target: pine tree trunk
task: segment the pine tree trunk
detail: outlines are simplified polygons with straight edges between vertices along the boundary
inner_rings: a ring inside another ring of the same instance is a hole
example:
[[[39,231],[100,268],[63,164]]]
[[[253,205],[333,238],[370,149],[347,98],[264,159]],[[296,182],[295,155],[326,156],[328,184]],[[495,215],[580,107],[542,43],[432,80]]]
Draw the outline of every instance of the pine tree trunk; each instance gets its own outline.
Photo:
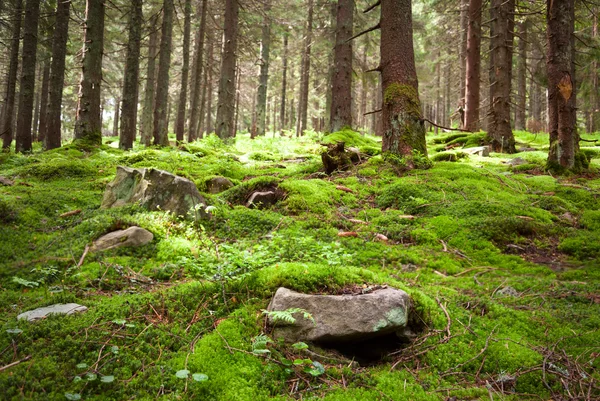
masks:
[[[173,0],[164,0],[163,7],[163,18],[162,25],[158,71],[156,89],[156,96],[154,108],[153,131],[153,141],[154,145],[165,146],[169,146],[168,132],[169,116],[169,111],[168,107],[169,99],[169,73],[171,58],[171,51],[174,7]]]
[[[461,38],[460,46],[459,50],[460,66],[459,93],[459,106],[464,109],[465,99],[466,77],[467,39],[467,37],[469,22],[469,0],[461,0],[460,16]]]
[[[119,133],[119,123],[120,115],[121,99],[117,97],[115,100],[114,112],[113,121],[113,125],[112,136],[116,137]]]
[[[205,70],[204,77],[206,73],[207,68],[203,68],[204,66],[203,58],[204,54],[204,46],[206,26],[207,4],[207,0],[202,0],[201,6],[200,25],[196,34],[196,42],[193,66],[192,80],[193,82],[190,103],[190,115],[188,123],[188,142],[192,142],[202,136],[201,128],[199,123],[202,118],[202,103],[200,97],[200,92],[202,80],[202,71]],[[201,90],[206,91],[206,83]]]
[[[574,89],[574,74],[572,62],[572,43],[573,27],[571,19],[574,5],[572,0],[547,0],[547,33],[548,43],[547,62],[548,84],[548,111],[550,142],[550,148],[548,158],[548,167],[554,170],[571,169],[575,168],[575,106],[573,93]]]
[[[489,119],[488,136],[491,141],[492,150],[496,152],[515,153],[515,141],[510,122],[511,116],[511,103],[510,96],[511,92],[513,35],[515,0],[492,0],[490,7],[490,18],[491,22],[490,33],[490,62]]]
[[[67,47],[69,22],[70,16],[70,1],[58,1],[57,4],[55,25],[52,48],[52,61],[50,75],[47,114],[47,126],[45,133],[42,131],[45,141],[45,149],[53,149],[61,146],[61,121],[62,103],[65,74],[65,66]]]
[[[298,113],[296,134],[299,138],[307,128],[307,116],[309,88],[310,68],[310,56],[312,44],[313,14],[313,8],[314,4],[313,0],[308,0],[308,16],[307,20],[303,55],[302,56],[302,66],[299,103],[298,108]]]
[[[465,129],[474,132],[479,130],[479,115],[481,54],[480,56],[481,38],[481,24],[482,0],[469,0],[469,20],[467,42],[466,67],[465,104]]]
[[[289,31],[286,26],[283,34],[283,38],[282,75],[281,95],[280,114],[280,119],[281,133],[283,136],[283,132],[286,127],[286,101],[287,79],[288,57],[288,41]]]
[[[599,69],[598,71],[599,66],[597,58],[594,58],[592,62],[591,75],[591,97],[590,101],[591,105],[591,123],[589,132],[596,132],[600,130],[600,100]],[[593,40],[597,40],[598,34],[598,13],[600,12],[600,8],[596,7],[593,19],[592,36]]]
[[[181,78],[181,83],[175,128],[176,138],[177,143],[181,143],[184,139],[185,119],[187,101],[189,66],[190,38],[191,32],[191,0],[185,0],[184,11],[184,22],[183,45],[182,55],[183,59]]]
[[[100,145],[102,141],[101,91],[102,77],[102,65],[104,32],[105,0],[86,0],[86,14],[82,69],[75,127],[75,139],[94,145]]]
[[[212,67],[214,62],[213,57],[214,50],[213,35],[209,34],[207,37],[207,43],[209,44],[207,58],[206,67],[207,71],[206,78],[207,76],[207,81],[206,87],[208,92],[207,95],[206,118],[206,129],[207,135],[215,131],[213,125],[213,101],[213,72]]]
[[[353,56],[352,49],[352,42],[347,40],[352,37],[353,25],[354,0],[339,0],[337,7],[336,40],[334,55],[334,68],[332,80],[332,101],[330,121],[330,132],[338,131],[344,127],[352,127],[352,60]]]
[[[367,75],[364,71],[361,75],[361,95],[360,106],[357,123],[362,129],[366,130],[366,117],[365,115],[367,111],[367,102],[368,82]],[[367,63],[367,57],[369,41],[367,40],[363,49],[362,59],[363,69]]]
[[[35,99],[33,109],[32,135],[33,142],[37,142],[39,136],[38,134],[40,106],[41,100],[41,90],[37,90],[35,93]],[[37,76],[41,75],[39,70]],[[43,70],[42,73],[43,75]]]
[[[16,152],[30,152],[32,149],[32,127],[33,109],[35,97],[35,82],[36,68],[38,28],[40,9],[40,0],[27,0],[25,8],[23,43],[22,64],[17,122],[16,141]]]
[[[233,127],[231,134],[231,138],[235,138],[238,130],[239,129],[238,124],[239,117],[240,111],[240,95],[241,75],[241,71],[239,65],[236,70],[236,74],[235,78],[236,84],[235,95],[236,93],[235,106],[235,115]]]
[[[219,85],[217,109],[216,124],[216,133],[219,138],[224,139],[233,137],[234,129],[236,83],[235,79],[236,65],[236,58],[238,34],[238,23],[239,5],[238,0],[226,0],[225,5],[224,28],[224,42]]]
[[[120,122],[121,128],[119,143],[120,148],[126,150],[132,149],[136,134],[138,101],[139,93],[139,73],[140,53],[143,15],[142,10],[142,0],[131,0],[131,4],[129,24],[129,34],[122,95],[121,118]]]
[[[526,130],[526,99],[527,95],[526,93],[527,85],[526,87],[527,64],[527,35],[528,21],[524,21],[519,24],[518,58],[517,73],[517,104],[515,116],[515,130]]]
[[[256,108],[257,122],[257,135],[264,136],[266,131],[266,124],[265,126],[266,114],[267,95],[269,72],[270,44],[271,28],[271,21],[269,16],[270,6],[268,2],[264,5],[264,12],[265,14],[262,27],[260,71],[259,85],[257,92],[257,104]]]
[[[427,150],[425,142],[425,129],[422,117],[421,105],[418,94],[418,83],[414,58],[411,0],[381,0],[381,44],[380,48],[381,60],[381,71],[383,91],[382,129],[383,133],[382,151],[404,158],[407,168],[413,168],[418,167],[413,157],[415,153],[427,157]]]
[[[6,84],[6,89],[5,104],[2,125],[3,149],[10,149],[13,138],[13,123],[14,119],[17,76],[19,65],[19,51],[21,30],[22,18],[22,0],[14,0],[14,10],[12,31],[11,40],[9,69]]]
[[[50,69],[50,60],[45,60],[42,75],[42,82],[40,91],[39,96],[40,103],[39,108],[39,123],[37,131],[38,133],[37,137],[37,141],[44,143],[45,141],[44,135],[47,131],[48,123],[48,101],[49,91]],[[33,133],[37,132],[34,128]]]
[[[148,147],[151,143],[153,130],[153,113],[155,100],[156,76],[156,60],[157,54],[158,32],[154,24],[150,24],[151,33],[149,37],[147,71],[143,107],[141,122],[141,143]],[[154,23],[158,22],[154,20]]]
[[[336,39],[337,9],[337,1],[331,1],[329,5],[329,12],[330,26],[327,32],[328,40],[331,44],[331,51],[327,51],[327,82],[326,93],[325,114],[326,126],[329,130],[331,126],[332,103],[333,95],[334,56]]]

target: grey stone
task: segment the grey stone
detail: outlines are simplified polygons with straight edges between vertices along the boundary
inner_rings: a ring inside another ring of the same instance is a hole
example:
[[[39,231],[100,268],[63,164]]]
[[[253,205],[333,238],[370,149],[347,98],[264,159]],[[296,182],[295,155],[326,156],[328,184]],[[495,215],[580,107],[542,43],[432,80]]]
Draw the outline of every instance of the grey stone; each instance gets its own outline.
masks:
[[[356,295],[311,295],[299,293],[282,287],[277,290],[267,310],[272,311],[283,311],[293,308],[300,308],[309,312],[314,319],[314,323],[299,314],[293,316],[297,319],[292,324],[280,321],[275,322],[269,315],[269,322],[274,328],[274,338],[281,337],[290,342],[304,341],[327,342],[355,342],[371,339],[395,333],[403,337],[406,331],[411,302],[409,295],[403,291],[392,288],[382,288],[366,294]]]
[[[488,146],[481,146],[479,147],[466,148],[460,150],[463,152],[472,155],[476,155],[484,157],[489,157],[490,151],[490,147]]]
[[[101,207],[106,208],[118,207],[138,202],[144,207],[152,211],[160,210],[172,212],[185,218],[199,219],[208,218],[209,214],[205,212],[206,202],[192,181],[161,170],[141,168],[137,169],[118,166],[115,179],[107,185]]]
[[[513,287],[507,286],[505,287],[504,287],[497,292],[497,294],[508,297],[517,297],[520,295],[519,294]]]
[[[153,241],[153,234],[147,230],[136,226],[132,226],[124,230],[115,231],[98,238],[94,243],[91,248],[92,251],[101,251],[124,247],[141,246]]]
[[[279,201],[281,197],[277,191],[273,190],[264,191],[263,192],[257,191],[252,193],[249,198],[246,204],[246,207],[253,208],[262,208],[273,205]]]
[[[33,321],[45,318],[50,314],[69,315],[76,313],[83,312],[87,311],[87,307],[74,303],[70,303],[66,304],[56,304],[49,306],[39,308],[19,314],[16,319],[20,320],[25,319],[29,321]]]
[[[212,194],[216,194],[224,191],[234,186],[234,184],[228,179],[224,177],[214,177],[206,182],[208,192]]]
[[[13,186],[15,182],[5,177],[1,176],[0,177],[0,184],[7,186]]]
[[[528,163],[525,159],[518,157],[516,157],[506,162],[506,164],[513,166],[518,166],[523,165]]]

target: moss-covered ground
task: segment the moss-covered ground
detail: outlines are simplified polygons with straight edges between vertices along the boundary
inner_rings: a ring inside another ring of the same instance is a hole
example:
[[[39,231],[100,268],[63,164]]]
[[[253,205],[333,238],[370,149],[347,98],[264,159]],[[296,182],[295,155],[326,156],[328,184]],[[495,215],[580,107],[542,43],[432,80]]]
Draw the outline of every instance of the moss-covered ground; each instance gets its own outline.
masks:
[[[88,153],[72,146],[26,155],[0,154],[0,175],[15,181],[15,186],[0,186],[0,398],[4,400],[283,400],[287,399],[360,400],[599,400],[600,330],[600,179],[597,146],[583,149],[592,160],[589,174],[559,178],[544,172],[548,135],[516,132],[518,147],[531,149],[516,155],[467,156],[460,148],[479,145],[486,135],[428,137],[430,155],[435,161],[432,168],[397,174],[380,156],[378,139],[346,131],[326,137],[316,134],[297,139],[240,137],[231,145],[212,137],[175,149],[136,148],[129,153],[115,149],[116,138],[105,138],[102,148]],[[424,329],[413,344],[382,359],[377,365],[360,367],[339,359],[321,359],[322,370],[315,355],[326,352],[310,345],[308,351],[267,338],[263,310],[279,286],[315,293],[338,293],[342,288],[383,284],[403,289],[412,296]],[[212,176],[227,176],[236,186],[221,194],[206,195],[213,217],[210,221],[183,221],[163,212],[148,212],[136,206],[100,210],[103,191],[119,165],[160,168],[193,180],[202,192]],[[154,241],[144,247],[85,254],[86,246],[104,233],[136,224],[154,232]],[[363,162],[351,171],[325,176],[321,171],[322,144],[339,140],[363,150]],[[75,301],[90,308],[86,313],[29,323],[15,319],[19,313],[41,306]],[[247,209],[242,205],[251,191],[278,186],[286,198],[267,210]],[[506,163],[517,156],[525,163],[515,166]],[[455,157],[435,156],[441,153],[459,154]]]

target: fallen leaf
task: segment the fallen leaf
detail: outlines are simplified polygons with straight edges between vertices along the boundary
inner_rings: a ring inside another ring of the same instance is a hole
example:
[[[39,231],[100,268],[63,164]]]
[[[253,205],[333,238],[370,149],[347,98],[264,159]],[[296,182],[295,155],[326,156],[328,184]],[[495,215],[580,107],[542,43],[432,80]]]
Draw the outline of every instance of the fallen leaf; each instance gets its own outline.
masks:
[[[366,225],[370,224],[368,222],[356,219],[348,219],[349,222],[357,224],[362,224]]]
[[[79,209],[76,210],[74,210],[67,212],[66,212],[60,215],[59,217],[63,218],[79,214],[83,211]]]
[[[338,232],[338,236],[341,237],[357,237],[358,235],[358,233],[356,232]]]
[[[347,187],[340,185],[339,185],[335,187],[337,188],[335,189],[350,193],[354,193],[355,192],[351,189]]]

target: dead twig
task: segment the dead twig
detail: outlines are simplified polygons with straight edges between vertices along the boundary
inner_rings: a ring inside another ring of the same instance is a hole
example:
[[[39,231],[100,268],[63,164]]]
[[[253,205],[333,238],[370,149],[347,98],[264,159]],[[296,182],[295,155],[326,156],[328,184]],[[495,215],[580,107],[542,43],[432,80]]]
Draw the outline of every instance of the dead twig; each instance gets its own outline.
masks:
[[[11,363],[7,365],[0,367],[0,372],[1,372],[12,367],[17,365],[23,362],[30,360],[33,357],[30,355],[22,359]]]

